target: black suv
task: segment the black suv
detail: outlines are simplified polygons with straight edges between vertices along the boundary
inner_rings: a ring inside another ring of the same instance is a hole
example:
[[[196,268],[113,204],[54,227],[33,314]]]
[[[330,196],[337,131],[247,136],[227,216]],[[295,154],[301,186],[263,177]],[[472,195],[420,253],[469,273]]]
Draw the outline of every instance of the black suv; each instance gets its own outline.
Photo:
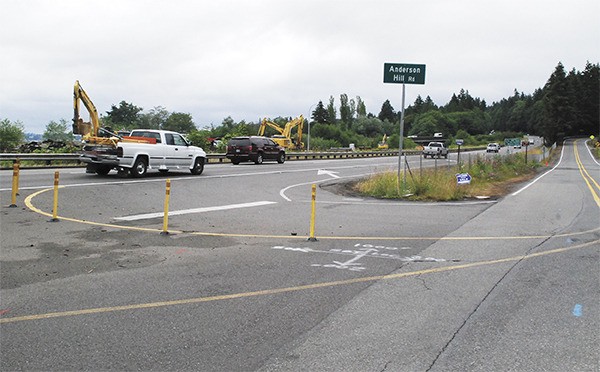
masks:
[[[276,160],[279,164],[284,163],[285,159],[285,150],[271,139],[266,137],[256,136],[251,136],[249,137],[233,137],[228,143],[226,157],[235,165],[236,165],[243,161],[252,161],[256,164],[261,164],[265,160]]]

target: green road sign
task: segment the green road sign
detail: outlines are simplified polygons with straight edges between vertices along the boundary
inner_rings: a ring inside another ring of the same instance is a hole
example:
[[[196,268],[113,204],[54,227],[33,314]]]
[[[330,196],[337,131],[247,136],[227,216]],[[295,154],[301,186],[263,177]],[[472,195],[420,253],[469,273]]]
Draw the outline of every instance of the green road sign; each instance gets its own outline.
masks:
[[[507,138],[503,141],[505,142],[505,146],[521,146],[521,139],[519,138]]]
[[[414,84],[425,84],[425,64],[406,64],[384,63],[384,83]]]

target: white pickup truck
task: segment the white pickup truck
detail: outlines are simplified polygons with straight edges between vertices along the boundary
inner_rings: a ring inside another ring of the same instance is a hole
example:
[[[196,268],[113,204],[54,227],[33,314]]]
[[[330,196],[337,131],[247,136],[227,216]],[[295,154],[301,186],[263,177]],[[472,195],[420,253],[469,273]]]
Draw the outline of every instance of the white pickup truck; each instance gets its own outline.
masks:
[[[131,132],[129,136],[115,139],[113,145],[85,144],[79,160],[87,164],[86,172],[101,175],[107,175],[113,168],[123,175],[129,173],[134,177],[143,177],[149,168],[164,172],[175,169],[189,169],[192,174],[198,175],[203,172],[206,156],[202,148],[190,145],[182,135],[175,132],[162,130],[136,129]]]
[[[427,158],[427,156],[430,156],[431,158],[436,157],[440,158],[441,157],[447,158],[448,156],[448,149],[445,147],[443,142],[431,142],[426,146],[425,146],[422,153],[424,158]]]

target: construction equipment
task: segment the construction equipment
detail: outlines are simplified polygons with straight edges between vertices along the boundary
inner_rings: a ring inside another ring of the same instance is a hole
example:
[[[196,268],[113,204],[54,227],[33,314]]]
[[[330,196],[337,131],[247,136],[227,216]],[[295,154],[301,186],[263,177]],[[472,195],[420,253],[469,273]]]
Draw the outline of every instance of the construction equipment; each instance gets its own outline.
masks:
[[[271,136],[272,140],[285,149],[295,149],[300,150],[304,148],[304,145],[302,141],[302,134],[304,119],[302,115],[288,122],[283,128],[277,124],[265,118],[262,121],[258,133],[259,136],[264,136],[265,130],[267,126],[270,127],[279,133]],[[296,135],[292,138],[292,132],[296,127],[297,129]]]
[[[74,87],[73,104],[74,108],[73,127],[73,133],[82,135],[82,139],[84,142],[102,145],[115,145],[117,141],[120,137],[111,131],[100,127],[100,124],[97,110],[93,103],[78,81],[76,81]],[[90,118],[90,122],[84,122],[79,113],[80,109],[80,102],[83,103],[89,114]]]
[[[264,118],[261,123],[258,133],[259,136],[264,136],[265,130],[268,125],[270,127],[279,133],[270,137],[275,142],[280,146],[286,149],[291,147],[292,143],[290,139],[283,135],[284,131],[284,128],[282,128],[276,123],[271,121],[266,118]]]
[[[149,143],[147,138],[133,137],[125,137],[118,134],[109,129],[100,127],[100,123],[97,109],[77,79],[74,86],[73,103],[74,111],[73,124],[72,129],[74,134],[78,134],[82,135],[82,140],[88,144],[97,145],[104,145],[116,147],[118,141],[122,141],[142,143]],[[83,103],[89,114],[90,118],[90,122],[84,122],[80,115],[80,102]]]
[[[302,150],[304,148],[304,144],[302,141],[304,119],[302,115],[288,122],[285,126],[283,136],[289,139],[292,143],[292,149]],[[292,138],[292,130],[296,127],[296,136]]]
[[[381,142],[379,142],[378,147],[378,149],[383,150],[385,150],[389,148],[389,146],[387,142],[387,136],[388,135],[384,134]]]

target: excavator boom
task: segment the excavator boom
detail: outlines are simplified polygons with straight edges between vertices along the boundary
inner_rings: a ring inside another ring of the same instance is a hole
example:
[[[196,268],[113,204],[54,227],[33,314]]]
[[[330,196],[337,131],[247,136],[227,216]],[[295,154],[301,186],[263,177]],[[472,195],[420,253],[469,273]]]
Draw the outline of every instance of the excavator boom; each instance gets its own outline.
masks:
[[[304,144],[302,141],[304,119],[302,114],[300,116],[292,120],[287,123],[284,129],[283,136],[291,139],[294,148],[300,150],[304,148]],[[297,131],[295,138],[292,138],[292,131],[295,127]]]
[[[80,134],[85,137],[97,137],[100,130],[99,119],[97,110],[93,103],[78,81],[76,81],[74,87],[73,104],[74,108],[73,127],[73,134]],[[90,122],[84,122],[79,113],[80,109],[80,101],[85,106],[90,116]]]

